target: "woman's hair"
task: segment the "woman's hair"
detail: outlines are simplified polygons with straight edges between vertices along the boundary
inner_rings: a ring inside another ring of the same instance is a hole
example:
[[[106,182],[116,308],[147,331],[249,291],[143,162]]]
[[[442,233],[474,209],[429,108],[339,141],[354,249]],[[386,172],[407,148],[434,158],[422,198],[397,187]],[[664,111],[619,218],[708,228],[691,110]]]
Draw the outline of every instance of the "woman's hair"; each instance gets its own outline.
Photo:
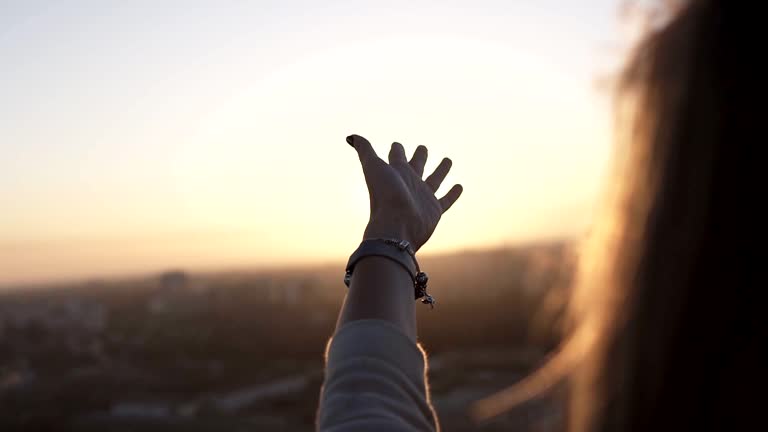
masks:
[[[568,431],[618,431],[730,429],[762,417],[757,401],[748,394],[768,392],[764,374],[768,363],[757,355],[767,340],[761,317],[762,307],[756,300],[756,242],[758,195],[751,192],[757,184],[755,178],[756,144],[764,135],[755,108],[764,102],[757,96],[762,53],[750,49],[758,40],[749,18],[735,15],[745,10],[743,1],[694,0],[680,3],[667,21],[652,32],[637,46],[621,77],[616,111],[618,140],[613,188],[609,191],[605,215],[599,220],[583,254],[569,310],[573,326],[560,352],[541,370],[517,387],[479,404],[476,413],[482,417],[492,415],[567,376],[570,396],[567,417]]]
[[[640,44],[622,76],[618,112],[620,136],[616,176],[619,186],[612,193],[609,211],[591,245],[573,296],[571,311],[577,325],[574,335],[580,334],[589,348],[571,374],[570,431],[729,429],[759,415],[757,403],[746,395],[768,391],[768,387],[753,388],[767,364],[760,361],[757,350],[767,339],[758,337],[760,316],[755,295],[756,281],[755,232],[760,225],[754,213],[759,196],[752,195],[756,141],[762,138],[753,104],[747,103],[758,89],[757,53],[749,50],[752,41],[748,22],[735,14],[745,6],[733,1],[702,0],[685,2],[669,22]]]

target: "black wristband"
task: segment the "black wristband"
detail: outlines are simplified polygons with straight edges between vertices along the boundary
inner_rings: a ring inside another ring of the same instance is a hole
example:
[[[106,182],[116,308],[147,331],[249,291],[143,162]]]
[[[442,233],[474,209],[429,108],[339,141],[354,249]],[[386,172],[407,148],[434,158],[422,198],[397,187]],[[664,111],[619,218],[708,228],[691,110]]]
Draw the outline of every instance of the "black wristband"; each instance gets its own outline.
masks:
[[[344,282],[347,287],[349,287],[352,274],[355,266],[360,259],[371,256],[380,256],[391,260],[401,265],[410,274],[414,287],[414,295],[415,299],[422,299],[422,303],[429,304],[434,307],[435,301],[433,297],[426,292],[428,277],[426,273],[421,272],[413,249],[407,241],[391,239],[367,239],[362,242],[358,248],[350,257],[346,267]]]
[[[379,256],[387,258],[400,264],[410,275],[413,280],[418,272],[415,260],[405,249],[410,246],[405,242],[402,247],[393,247],[392,243],[385,241],[388,239],[369,239],[363,241],[358,248],[350,257],[345,270],[350,273],[353,271],[354,267],[359,260],[368,256]]]

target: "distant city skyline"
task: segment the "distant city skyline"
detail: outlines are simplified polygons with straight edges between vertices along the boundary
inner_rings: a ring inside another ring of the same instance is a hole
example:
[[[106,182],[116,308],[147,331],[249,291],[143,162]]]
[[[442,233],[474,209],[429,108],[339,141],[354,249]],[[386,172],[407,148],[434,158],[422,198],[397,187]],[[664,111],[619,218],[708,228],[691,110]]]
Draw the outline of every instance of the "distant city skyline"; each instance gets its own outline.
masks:
[[[577,237],[588,229],[610,157],[611,116],[607,97],[595,85],[617,60],[618,0],[567,2],[563,0],[458,2],[398,0],[384,3],[343,1],[171,2],[0,2],[0,201],[0,286],[153,272],[171,268],[203,270],[342,261],[357,245],[368,216],[367,195],[356,156],[343,140],[351,132],[368,137],[383,157],[392,141],[402,142],[410,153],[419,143],[430,147],[429,171],[444,155],[452,158],[455,166],[445,185],[464,184],[464,196],[447,214],[423,252],[436,253],[561,237]]]

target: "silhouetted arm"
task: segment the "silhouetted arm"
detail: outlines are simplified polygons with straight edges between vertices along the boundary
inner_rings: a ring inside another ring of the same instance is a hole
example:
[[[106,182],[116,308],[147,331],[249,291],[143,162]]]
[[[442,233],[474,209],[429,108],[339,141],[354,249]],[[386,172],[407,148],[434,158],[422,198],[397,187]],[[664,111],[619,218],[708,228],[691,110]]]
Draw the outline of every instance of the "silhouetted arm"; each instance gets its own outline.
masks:
[[[318,431],[439,431],[438,422],[430,403],[426,380],[426,362],[424,353],[418,345],[415,314],[414,284],[410,274],[399,264],[384,257],[368,256],[357,262],[353,271],[348,293],[341,310],[336,331],[327,349],[325,381],[321,393],[317,421]],[[409,162],[406,158],[403,146],[393,142],[388,163],[379,158],[368,141],[356,135],[346,139],[358,152],[370,196],[371,214],[363,239],[382,238],[407,240],[416,251],[430,238],[442,215],[458,198],[462,191],[461,185],[455,185],[444,198],[437,199],[434,194],[451,168],[451,161],[445,158],[426,180],[422,180],[428,150],[420,145]]]
[[[435,194],[450,170],[452,163],[450,159],[444,158],[435,170],[426,180],[422,179],[428,154],[427,147],[418,146],[409,162],[402,145],[396,142],[392,144],[387,163],[378,157],[370,143],[363,137],[352,135],[346,141],[357,150],[369,193],[371,213],[363,238],[386,238],[408,241],[416,251],[431,237],[443,213],[449,209],[462,193],[462,186],[456,185],[442,198],[438,199]],[[365,257],[357,264],[353,273],[349,291],[339,318],[338,327],[358,319],[381,319],[392,323],[415,342],[416,338],[415,306],[413,282],[406,270],[396,263],[382,257]]]

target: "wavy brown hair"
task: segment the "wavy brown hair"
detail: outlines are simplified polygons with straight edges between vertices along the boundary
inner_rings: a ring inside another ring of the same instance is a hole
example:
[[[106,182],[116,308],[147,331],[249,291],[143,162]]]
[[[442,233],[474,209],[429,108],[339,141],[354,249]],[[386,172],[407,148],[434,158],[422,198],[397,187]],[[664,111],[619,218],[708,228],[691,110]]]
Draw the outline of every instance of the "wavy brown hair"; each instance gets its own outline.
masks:
[[[731,430],[764,417],[753,394],[768,392],[765,374],[768,362],[761,354],[768,339],[762,317],[765,307],[757,301],[757,282],[756,233],[763,221],[757,221],[757,143],[766,135],[756,113],[764,102],[763,67],[756,48],[759,17],[741,2],[719,0],[680,1],[668,21],[654,30],[638,45],[620,80],[617,109],[619,143],[606,214],[599,221],[584,253],[569,309],[574,326],[561,351],[543,369],[519,385],[476,406],[480,417],[493,415],[567,376],[569,387],[568,431]]]
[[[767,391],[755,384],[766,377],[758,348],[768,340],[758,320],[763,309],[756,300],[756,231],[760,225],[755,213],[755,147],[762,134],[753,101],[762,79],[757,73],[758,52],[750,49],[758,39],[741,2],[702,0],[685,2],[666,25],[649,36],[637,49],[623,76],[620,94],[627,112],[619,111],[621,136],[617,176],[620,180],[602,236],[595,238],[596,250],[589,251],[594,273],[587,269],[575,295],[572,313],[593,344],[572,373],[570,429],[579,431],[712,430],[734,429],[759,414],[753,390]]]

